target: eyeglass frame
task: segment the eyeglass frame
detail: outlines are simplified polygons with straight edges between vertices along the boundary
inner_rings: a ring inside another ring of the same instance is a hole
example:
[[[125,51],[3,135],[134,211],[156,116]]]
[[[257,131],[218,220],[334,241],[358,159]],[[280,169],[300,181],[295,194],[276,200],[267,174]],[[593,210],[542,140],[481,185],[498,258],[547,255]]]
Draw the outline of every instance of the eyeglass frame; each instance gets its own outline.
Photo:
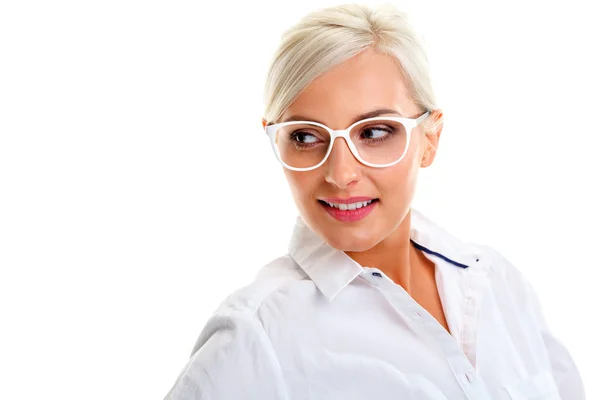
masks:
[[[276,157],[283,166],[288,169],[294,171],[309,171],[318,168],[325,163],[331,152],[336,138],[342,137],[350,149],[353,156],[366,166],[377,168],[383,168],[392,166],[400,162],[405,156],[410,144],[411,134],[412,130],[422,123],[431,113],[431,111],[426,111],[417,118],[397,117],[374,117],[361,120],[354,123],[345,129],[339,130],[334,130],[321,123],[310,121],[289,121],[268,125],[264,125],[265,132],[269,138]],[[350,132],[356,126],[363,123],[376,120],[379,121],[393,121],[401,123],[405,127],[407,134],[407,142],[403,153],[396,161],[385,164],[375,164],[365,161],[360,155],[353,142],[350,138]],[[302,168],[298,167],[293,167],[285,163],[281,158],[280,152],[275,141],[275,134],[278,129],[292,124],[308,124],[318,126],[326,130],[330,135],[330,142],[326,153],[322,161],[315,166]]]

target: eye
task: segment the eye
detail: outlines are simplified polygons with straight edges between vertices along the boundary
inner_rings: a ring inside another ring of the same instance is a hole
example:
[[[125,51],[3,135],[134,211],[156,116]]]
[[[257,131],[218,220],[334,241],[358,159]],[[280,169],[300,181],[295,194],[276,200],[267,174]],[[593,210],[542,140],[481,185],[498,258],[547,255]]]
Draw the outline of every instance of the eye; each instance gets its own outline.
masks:
[[[296,141],[296,142],[304,144],[309,144],[316,143],[320,140],[317,137],[312,134],[305,132],[300,131],[296,131],[290,135],[292,140]]]
[[[361,134],[362,137],[366,139],[377,139],[382,138],[392,133],[391,129],[387,127],[369,127],[364,130]]]

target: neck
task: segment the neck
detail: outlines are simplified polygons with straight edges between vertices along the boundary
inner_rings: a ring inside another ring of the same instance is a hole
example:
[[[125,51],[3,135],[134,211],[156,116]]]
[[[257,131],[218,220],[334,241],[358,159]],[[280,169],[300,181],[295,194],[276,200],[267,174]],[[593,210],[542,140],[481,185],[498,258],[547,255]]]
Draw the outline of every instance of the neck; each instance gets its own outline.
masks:
[[[361,252],[345,252],[348,256],[361,265],[379,269],[397,284],[402,286],[410,295],[412,291],[411,282],[413,282],[416,276],[415,271],[415,266],[421,264],[423,255],[414,247],[410,241],[411,213],[410,209],[405,218],[395,230],[386,238],[371,249]]]

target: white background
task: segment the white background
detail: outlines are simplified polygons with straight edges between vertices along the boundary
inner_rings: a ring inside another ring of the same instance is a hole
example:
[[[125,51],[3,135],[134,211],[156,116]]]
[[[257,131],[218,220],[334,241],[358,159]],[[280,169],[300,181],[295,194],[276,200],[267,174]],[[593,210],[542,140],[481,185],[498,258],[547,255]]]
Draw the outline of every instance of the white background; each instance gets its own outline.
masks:
[[[338,3],[320,0],[256,2],[144,1],[10,1],[0,4],[0,399],[161,399],[175,381],[209,315],[231,291],[249,282],[262,265],[285,252],[296,212],[282,172],[261,129],[263,82],[281,32],[310,10]],[[446,120],[436,163],[422,173],[415,206],[448,230],[465,239],[494,246],[523,271],[538,291],[548,320],[556,335],[566,343],[581,371],[589,399],[600,399],[598,325],[598,242],[599,211],[598,47],[597,2],[553,1],[421,1],[393,3],[410,12],[427,43],[435,86]]]

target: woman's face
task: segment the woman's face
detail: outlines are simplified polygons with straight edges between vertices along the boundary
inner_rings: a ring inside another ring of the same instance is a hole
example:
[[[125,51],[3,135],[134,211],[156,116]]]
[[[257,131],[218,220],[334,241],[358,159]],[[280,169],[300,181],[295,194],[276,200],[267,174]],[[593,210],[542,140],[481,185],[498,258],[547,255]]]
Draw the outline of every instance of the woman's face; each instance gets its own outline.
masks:
[[[322,166],[310,171],[292,171],[285,168],[285,173],[300,214],[309,227],[333,247],[345,251],[355,252],[368,250],[382,241],[395,231],[409,211],[414,194],[419,168],[427,166],[433,161],[440,131],[425,135],[422,124],[413,130],[407,152],[403,159],[393,166],[382,168],[369,167],[359,162],[352,154],[343,138],[336,139],[328,159]],[[357,120],[360,115],[380,109],[395,109],[396,113],[384,113],[379,116],[402,116],[412,118],[420,116],[423,112],[410,98],[407,85],[399,68],[390,57],[369,49],[324,74],[311,83],[283,114],[280,120],[285,120],[293,116],[300,116],[312,121],[318,121],[335,130],[345,129]],[[361,209],[367,215],[359,219],[344,217],[344,210],[333,210],[325,201],[333,202],[356,201],[356,197],[364,199],[374,199],[373,203]],[[442,114],[435,112],[428,119],[434,119]]]

